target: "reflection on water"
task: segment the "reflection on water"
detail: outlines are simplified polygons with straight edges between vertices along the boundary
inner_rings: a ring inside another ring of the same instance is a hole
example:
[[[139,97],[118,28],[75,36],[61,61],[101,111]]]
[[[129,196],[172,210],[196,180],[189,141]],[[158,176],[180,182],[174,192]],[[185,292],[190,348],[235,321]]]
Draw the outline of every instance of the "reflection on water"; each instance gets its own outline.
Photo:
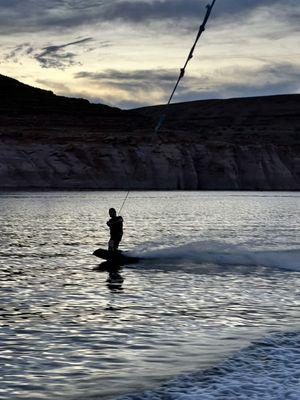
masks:
[[[124,280],[123,276],[121,274],[122,269],[121,266],[107,261],[100,263],[96,268],[95,266],[94,271],[103,272],[107,272],[108,276],[106,281],[107,283],[107,287],[112,290],[120,290],[124,289],[122,287]]]
[[[0,399],[9,399],[113,398],[126,392],[153,386],[178,373],[211,366],[253,339],[271,331],[291,329],[299,324],[297,297],[299,285],[299,273],[262,266],[200,264],[195,257],[189,258],[145,260],[137,265],[119,267],[104,263],[97,265],[97,259],[90,255],[95,249],[106,244],[108,234],[105,227],[107,209],[112,205],[117,207],[123,197],[122,193],[91,193],[29,193],[3,194],[0,198],[0,272],[1,286],[0,309]],[[238,196],[227,193],[139,193],[132,194],[124,214],[125,224],[124,247],[138,251],[164,246],[178,248],[184,244],[207,241],[232,244],[249,243],[259,249],[297,248],[297,236],[299,196],[253,194]]]

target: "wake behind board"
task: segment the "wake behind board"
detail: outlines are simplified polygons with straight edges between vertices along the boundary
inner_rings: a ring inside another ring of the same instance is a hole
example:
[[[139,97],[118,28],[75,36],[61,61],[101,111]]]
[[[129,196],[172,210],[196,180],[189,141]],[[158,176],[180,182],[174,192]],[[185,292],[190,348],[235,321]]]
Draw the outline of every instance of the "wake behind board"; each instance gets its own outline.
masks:
[[[119,265],[133,264],[139,262],[140,258],[128,256],[120,251],[116,252],[111,252],[107,250],[103,249],[97,249],[99,250],[94,251],[93,255],[99,258],[106,260],[111,263]]]

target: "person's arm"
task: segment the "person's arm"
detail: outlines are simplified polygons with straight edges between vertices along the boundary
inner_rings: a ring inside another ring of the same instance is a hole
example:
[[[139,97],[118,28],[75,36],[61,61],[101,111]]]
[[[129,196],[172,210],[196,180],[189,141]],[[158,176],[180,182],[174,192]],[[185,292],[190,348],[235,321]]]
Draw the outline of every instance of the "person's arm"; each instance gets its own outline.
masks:
[[[120,216],[118,217],[114,220],[109,220],[107,223],[108,226],[111,226],[117,224],[123,223],[123,218]]]

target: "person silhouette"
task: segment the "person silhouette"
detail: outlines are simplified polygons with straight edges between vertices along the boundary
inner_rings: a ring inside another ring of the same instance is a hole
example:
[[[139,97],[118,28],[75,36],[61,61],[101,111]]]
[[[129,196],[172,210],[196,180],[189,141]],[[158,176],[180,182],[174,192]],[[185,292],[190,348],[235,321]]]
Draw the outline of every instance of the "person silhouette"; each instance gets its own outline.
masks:
[[[108,250],[111,252],[117,252],[118,250],[119,245],[122,239],[123,233],[123,219],[121,216],[117,216],[116,210],[114,208],[110,208],[109,210],[109,214],[110,218],[107,222],[107,224],[110,229],[110,239],[108,243]]]

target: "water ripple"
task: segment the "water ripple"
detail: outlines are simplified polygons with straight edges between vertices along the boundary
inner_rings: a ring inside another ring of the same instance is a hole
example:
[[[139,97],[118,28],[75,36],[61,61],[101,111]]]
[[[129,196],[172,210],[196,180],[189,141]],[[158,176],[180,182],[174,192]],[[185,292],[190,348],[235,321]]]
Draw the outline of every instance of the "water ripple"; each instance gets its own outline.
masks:
[[[252,340],[272,331],[282,331],[299,325],[299,274],[295,271],[285,271],[265,265],[224,265],[205,262],[199,263],[194,259],[154,259],[116,271],[110,271],[97,266],[97,260],[90,255],[95,248],[107,245],[107,231],[105,225],[107,209],[122,202],[123,193],[32,193],[2,194],[0,198],[0,238],[1,243],[0,262],[1,295],[0,302],[0,399],[51,399],[55,398],[78,399],[113,398],[121,394],[154,386],[182,372],[213,366]],[[297,238],[299,196],[248,194],[238,196],[227,193],[140,193],[132,193],[124,213],[125,225],[124,247],[146,252],[166,247],[175,249],[195,241],[233,245],[250,244],[256,251],[281,248],[285,251],[296,248]]]

